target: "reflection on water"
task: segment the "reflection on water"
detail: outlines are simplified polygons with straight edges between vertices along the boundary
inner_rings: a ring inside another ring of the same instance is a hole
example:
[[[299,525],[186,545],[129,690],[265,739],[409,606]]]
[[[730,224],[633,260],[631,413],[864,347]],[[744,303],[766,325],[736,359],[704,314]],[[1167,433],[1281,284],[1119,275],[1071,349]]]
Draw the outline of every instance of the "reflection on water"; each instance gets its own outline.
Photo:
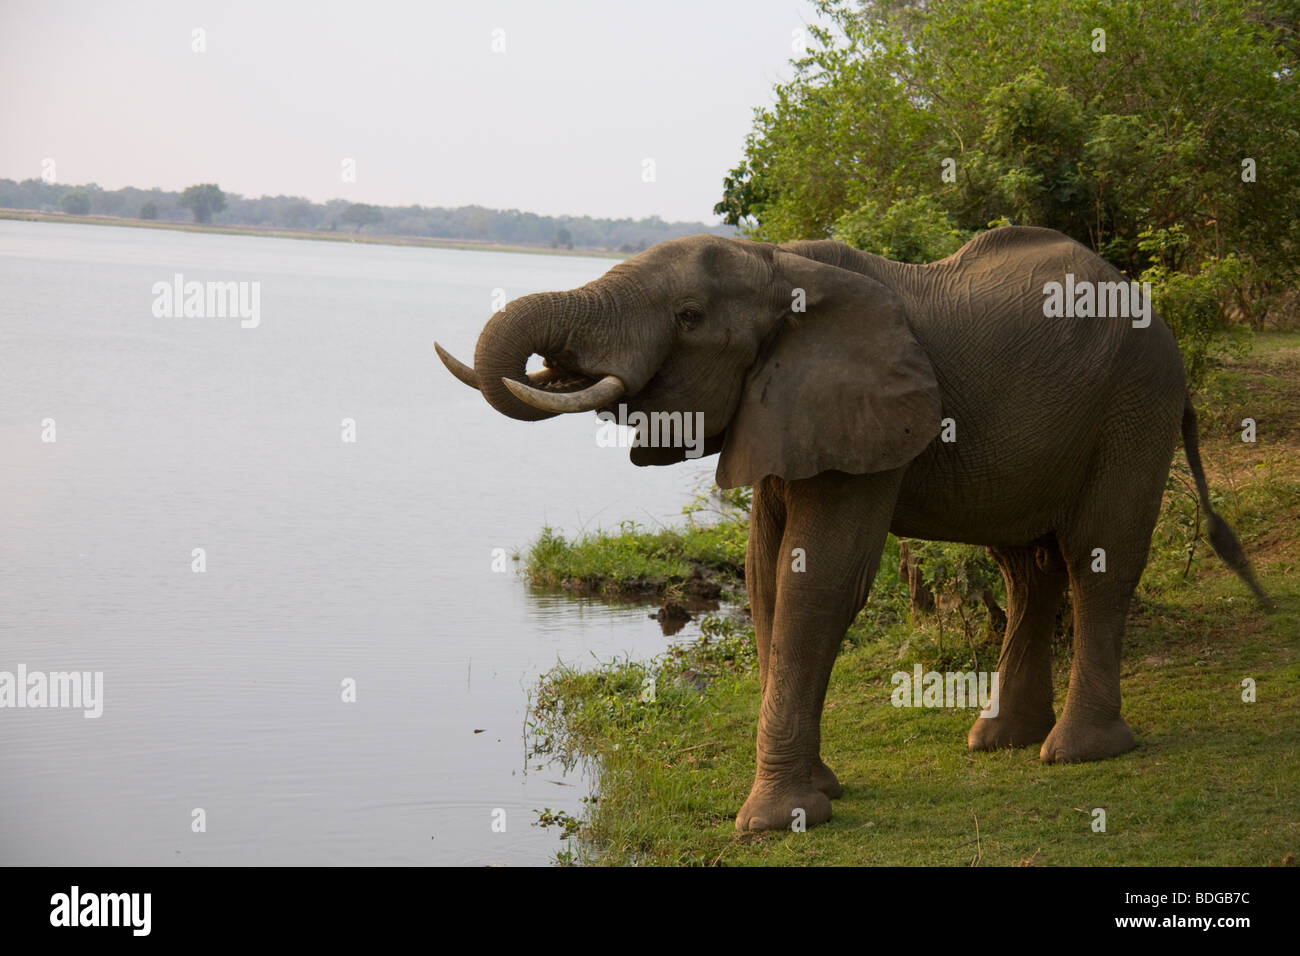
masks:
[[[535,677],[561,660],[655,655],[668,641],[646,607],[530,590],[515,574],[492,572],[493,549],[519,550],[546,524],[563,531],[676,521],[691,489],[711,479],[713,459],[666,468],[635,468],[622,450],[596,447],[594,418],[575,416],[530,425],[505,419],[444,372],[431,351],[433,338],[468,356],[498,287],[513,296],[580,285],[610,267],[608,260],[328,243],[58,224],[0,223],[0,669],[104,671],[104,715],[96,721],[66,710],[0,710],[0,862],[31,864],[289,863],[328,864],[547,862],[558,849],[555,835],[530,825],[535,807],[581,812],[582,780],[554,768],[526,773],[522,730]],[[261,324],[240,330],[238,320],[155,318],[150,289],[178,272],[197,280],[261,282]],[[506,810],[507,832],[493,833],[491,813]],[[355,422],[356,443],[341,441],[343,419]],[[46,419],[56,422],[57,442],[40,441]],[[194,810],[204,810],[206,833],[192,832]],[[355,682],[356,703],[342,702],[346,681]]]
[[[528,592],[543,616],[558,619],[570,615],[583,606],[594,606],[604,610],[614,608],[650,610],[646,617],[657,622],[662,634],[669,637],[682,633],[690,623],[720,609],[720,588],[714,586],[707,591],[708,596],[686,593],[664,598],[651,595],[600,595],[584,589],[565,589],[530,586]]]

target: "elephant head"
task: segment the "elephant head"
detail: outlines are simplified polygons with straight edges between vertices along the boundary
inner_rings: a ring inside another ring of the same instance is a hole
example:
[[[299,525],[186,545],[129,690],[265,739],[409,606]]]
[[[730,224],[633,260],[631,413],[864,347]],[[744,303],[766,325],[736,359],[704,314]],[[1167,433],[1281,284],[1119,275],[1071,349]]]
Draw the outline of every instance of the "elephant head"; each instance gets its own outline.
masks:
[[[901,299],[878,280],[765,243],[700,235],[663,242],[617,265],[599,279],[573,291],[523,296],[493,316],[479,336],[472,370],[438,347],[440,358],[458,379],[479,389],[493,408],[516,419],[537,420],[564,412],[613,411],[620,401],[630,412],[701,414],[708,452],[721,451],[716,479],[723,488],[752,484],[769,473],[792,481],[830,470],[864,474],[898,467],[918,455],[939,431],[939,390],[931,364],[910,330]],[[666,464],[684,459],[683,448],[632,447],[635,464]],[[534,353],[545,358],[545,368],[527,374],[526,364]]]

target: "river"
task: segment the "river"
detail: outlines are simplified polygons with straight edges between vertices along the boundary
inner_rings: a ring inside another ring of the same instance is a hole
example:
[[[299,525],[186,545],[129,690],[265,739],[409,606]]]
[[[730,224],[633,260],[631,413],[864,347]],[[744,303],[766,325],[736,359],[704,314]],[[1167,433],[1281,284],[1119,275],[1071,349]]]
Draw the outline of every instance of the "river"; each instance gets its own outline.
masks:
[[[623,450],[597,447],[594,415],[529,424],[506,419],[444,371],[432,349],[435,338],[466,360],[497,298],[581,285],[614,264],[606,259],[310,241],[87,225],[0,221],[0,671],[103,673],[102,716],[65,708],[0,708],[0,863],[77,865],[370,864],[546,864],[563,848],[555,833],[531,825],[541,807],[581,812],[585,779],[525,760],[523,728],[536,677],[555,663],[658,654],[668,642],[646,610],[531,590],[513,569],[493,571],[494,548],[513,554],[548,524],[563,531],[676,521],[693,490],[711,479],[714,459],[666,468],[636,468]],[[159,300],[179,274],[183,281],[257,283],[258,318],[185,317]]]

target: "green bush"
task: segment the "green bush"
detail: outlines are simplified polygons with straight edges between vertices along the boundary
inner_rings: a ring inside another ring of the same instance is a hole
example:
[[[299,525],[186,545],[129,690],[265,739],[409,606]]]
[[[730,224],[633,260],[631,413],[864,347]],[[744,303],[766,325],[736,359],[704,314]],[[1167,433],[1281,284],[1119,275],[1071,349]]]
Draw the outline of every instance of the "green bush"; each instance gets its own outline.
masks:
[[[921,195],[886,205],[878,201],[869,201],[839,219],[834,226],[833,237],[859,249],[901,262],[924,263],[939,260],[955,252],[973,234],[957,229],[940,203],[931,196]]]
[[[756,239],[771,242],[833,237],[911,262],[936,258],[951,241],[950,228],[972,232],[997,219],[1060,229],[1135,277],[1148,263],[1140,235],[1149,228],[1181,227],[1189,243],[1186,264],[1168,268],[1197,275],[1196,263],[1235,255],[1232,312],[1256,328],[1284,321],[1300,272],[1300,87],[1293,70],[1300,48],[1293,0],[980,0],[931,0],[926,2],[813,0],[817,13],[806,50],[792,61],[792,78],[775,87],[772,106],[758,109],[740,161],[723,179],[723,196],[714,211]],[[1169,299],[1199,298],[1202,290],[1170,286]],[[1199,325],[1198,306],[1187,304],[1189,326]],[[1211,281],[1222,301],[1223,269]]]
[[[85,189],[79,187],[70,190],[61,197],[59,203],[61,210],[67,214],[80,216],[88,214],[91,209],[91,197]]]
[[[1189,241],[1185,231],[1178,225],[1167,229],[1146,229],[1141,234],[1140,248],[1149,255],[1151,265],[1141,273],[1139,281],[1151,283],[1151,293],[1155,310],[1174,333],[1179,345],[1190,389],[1198,392],[1207,382],[1208,377],[1225,356],[1241,357],[1247,352],[1249,342],[1244,329],[1231,329],[1224,318],[1224,306],[1245,277],[1245,264],[1234,254],[1203,261],[1193,269],[1185,262],[1189,249]]]

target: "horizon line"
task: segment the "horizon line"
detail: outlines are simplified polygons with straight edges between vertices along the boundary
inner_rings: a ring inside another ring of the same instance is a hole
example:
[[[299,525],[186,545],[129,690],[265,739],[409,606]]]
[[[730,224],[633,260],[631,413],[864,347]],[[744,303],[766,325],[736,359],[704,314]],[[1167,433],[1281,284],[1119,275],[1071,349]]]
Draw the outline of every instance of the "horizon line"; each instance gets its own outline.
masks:
[[[381,209],[400,209],[409,208],[454,210],[475,208],[504,213],[514,212],[552,219],[578,219],[639,222],[656,219],[667,224],[699,224],[710,228],[728,225],[713,213],[710,217],[719,220],[714,223],[705,218],[689,219],[668,219],[656,212],[638,217],[630,215],[621,216],[562,213],[545,213],[511,207],[484,205],[476,202],[458,205],[429,205],[413,202],[397,205],[366,202],[338,196],[323,200],[314,200],[307,196],[281,193],[273,194],[264,192],[256,196],[221,187],[219,183],[213,183],[227,196],[247,200],[272,199],[293,199],[324,206],[334,202],[371,206]],[[68,189],[93,187],[103,192],[116,192],[128,189],[144,192],[183,193],[185,188],[171,189],[159,186],[137,186],[129,184],[115,187],[106,186],[94,181],[76,183],[55,181],[47,183],[39,174],[21,179],[0,173],[0,180],[7,180],[16,184],[33,181],[42,182],[48,186]],[[192,183],[199,186],[205,183]]]

